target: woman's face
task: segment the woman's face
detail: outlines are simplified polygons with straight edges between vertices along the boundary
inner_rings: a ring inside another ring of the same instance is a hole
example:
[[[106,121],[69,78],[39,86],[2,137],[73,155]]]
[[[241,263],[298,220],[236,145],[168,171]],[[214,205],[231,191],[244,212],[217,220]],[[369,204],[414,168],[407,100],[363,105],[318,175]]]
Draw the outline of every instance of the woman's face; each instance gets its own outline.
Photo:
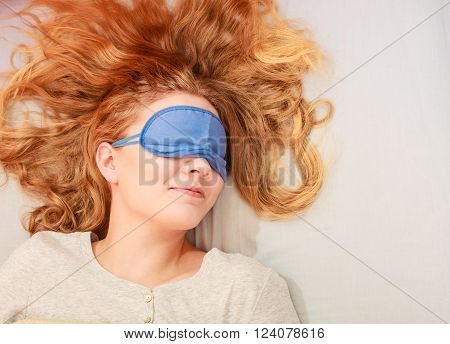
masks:
[[[223,179],[209,164],[207,160],[203,158],[190,156],[175,158],[158,156],[149,152],[138,144],[131,145],[115,148],[104,141],[99,147],[97,154],[97,160],[104,176],[111,183],[113,203],[140,220],[148,220],[167,228],[184,230],[196,227],[215,203],[224,185]],[[169,93],[163,98],[141,107],[137,121],[129,127],[124,137],[139,133],[149,118],[158,111],[169,106],[178,105],[187,105],[196,106],[207,109],[217,116],[217,111],[205,98],[179,91]],[[173,187],[186,187],[195,186],[203,189],[204,197],[195,197],[184,191],[173,189]]]

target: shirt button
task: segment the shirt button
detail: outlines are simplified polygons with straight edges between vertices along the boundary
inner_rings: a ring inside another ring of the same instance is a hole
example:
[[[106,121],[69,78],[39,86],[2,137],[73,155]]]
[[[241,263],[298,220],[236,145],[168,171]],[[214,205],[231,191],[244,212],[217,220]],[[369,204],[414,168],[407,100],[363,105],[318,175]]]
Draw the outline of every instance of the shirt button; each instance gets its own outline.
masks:
[[[152,318],[149,316],[150,317],[145,318],[144,322],[147,323],[151,323],[152,322]]]
[[[150,302],[152,299],[152,295],[146,295],[145,297],[145,301],[148,302]]]

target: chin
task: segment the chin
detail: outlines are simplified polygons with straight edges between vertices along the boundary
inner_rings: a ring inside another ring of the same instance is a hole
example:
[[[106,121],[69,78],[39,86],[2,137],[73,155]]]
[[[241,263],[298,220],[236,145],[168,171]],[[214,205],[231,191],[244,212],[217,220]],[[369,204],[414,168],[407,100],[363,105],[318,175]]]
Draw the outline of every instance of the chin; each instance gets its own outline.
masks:
[[[170,223],[170,227],[174,227],[182,229],[191,228],[195,227],[200,223],[203,218],[199,211],[198,213],[190,207],[174,207],[178,209],[173,211],[171,210],[170,214],[166,213],[164,217],[164,222]],[[182,210],[181,208],[186,208]]]

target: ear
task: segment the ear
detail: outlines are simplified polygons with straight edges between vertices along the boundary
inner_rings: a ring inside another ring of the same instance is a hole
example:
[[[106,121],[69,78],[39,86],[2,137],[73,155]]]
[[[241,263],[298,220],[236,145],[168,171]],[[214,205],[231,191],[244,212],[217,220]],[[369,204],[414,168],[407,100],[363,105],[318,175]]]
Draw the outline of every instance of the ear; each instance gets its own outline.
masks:
[[[114,159],[117,159],[117,155],[115,154],[114,149],[108,142],[103,142],[97,147],[96,158],[97,165],[104,178],[111,183],[117,183],[118,179],[117,170],[114,163]]]

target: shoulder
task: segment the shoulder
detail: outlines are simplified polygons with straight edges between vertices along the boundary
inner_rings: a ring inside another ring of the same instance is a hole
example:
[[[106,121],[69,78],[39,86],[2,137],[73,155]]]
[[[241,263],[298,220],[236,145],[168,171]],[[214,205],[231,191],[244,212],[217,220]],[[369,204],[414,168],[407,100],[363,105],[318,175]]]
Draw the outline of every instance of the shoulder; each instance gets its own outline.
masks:
[[[238,305],[234,313],[240,315],[231,318],[231,322],[256,323],[286,324],[301,323],[292,300],[287,282],[278,272],[255,259],[239,253],[225,253],[216,249],[215,254],[218,269],[214,272],[215,276],[220,282],[222,287],[230,286],[222,289],[227,293],[233,294],[232,301]]]
[[[34,252],[35,240],[33,237],[29,237],[15,248],[1,265],[0,270],[0,275],[3,275],[7,273],[7,271],[14,271],[19,274],[22,270],[26,270],[28,266],[34,262],[33,258]]]
[[[78,238],[87,232],[73,232],[67,233],[54,231],[50,231],[46,230],[47,231],[40,231],[33,234],[30,238],[36,242],[36,243],[40,243],[50,245],[61,244],[65,245],[70,244],[80,239]]]
[[[238,252],[226,252],[218,248],[214,247],[207,253],[209,254],[211,253],[214,257],[215,262],[221,264],[226,265],[231,268],[237,267],[244,268],[254,271],[261,271],[268,268],[256,259]]]
[[[82,265],[84,261],[82,250],[82,244],[84,239],[89,240],[88,236],[93,232],[75,232],[67,233],[51,231],[40,231],[35,233],[13,251],[4,264],[0,269],[1,273],[12,276],[26,276],[32,280],[38,281],[37,285],[43,285],[48,282],[53,281],[62,273],[67,270],[72,270]]]
[[[227,322],[234,323],[299,323],[299,319],[291,299],[288,285],[286,281],[277,271],[254,258],[240,253],[226,253],[216,248],[211,253],[208,269],[208,281],[202,289],[202,297],[208,296],[208,291],[215,290],[211,294],[211,302],[217,304],[220,299],[226,310],[218,309],[227,316]]]
[[[29,288],[29,284],[32,279],[36,267],[40,263],[35,259],[36,245],[36,239],[32,235],[20,244],[9,254],[4,262],[0,266],[0,289],[3,293],[7,291],[15,297],[16,290],[20,290],[20,295],[26,295],[25,291],[20,289],[23,286]],[[6,297],[2,294],[0,298]]]
[[[43,231],[35,233],[15,248],[0,267],[0,298],[1,302],[0,313],[0,323],[11,322],[15,320],[25,318],[28,311],[27,306],[31,295],[36,292],[37,288],[42,288],[42,282],[49,284],[53,283],[59,269],[65,264],[70,264],[72,260],[67,258],[67,256],[61,256],[61,252],[75,252],[79,244],[76,245],[78,233],[67,234],[47,231]]]
[[[214,274],[216,279],[226,279],[229,281],[234,281],[235,284],[239,284],[246,285],[246,289],[261,290],[270,277],[279,281],[277,277],[281,278],[271,267],[266,266],[255,258],[239,253],[228,253],[214,247],[211,252],[214,263],[210,273]]]
[[[76,256],[80,256],[80,251],[81,237],[88,234],[85,232],[75,232],[67,233],[51,231],[40,231],[33,234],[24,244],[24,250],[25,252],[33,255],[33,259],[37,262],[45,264],[47,262],[56,262],[55,258],[59,256],[70,258]]]

